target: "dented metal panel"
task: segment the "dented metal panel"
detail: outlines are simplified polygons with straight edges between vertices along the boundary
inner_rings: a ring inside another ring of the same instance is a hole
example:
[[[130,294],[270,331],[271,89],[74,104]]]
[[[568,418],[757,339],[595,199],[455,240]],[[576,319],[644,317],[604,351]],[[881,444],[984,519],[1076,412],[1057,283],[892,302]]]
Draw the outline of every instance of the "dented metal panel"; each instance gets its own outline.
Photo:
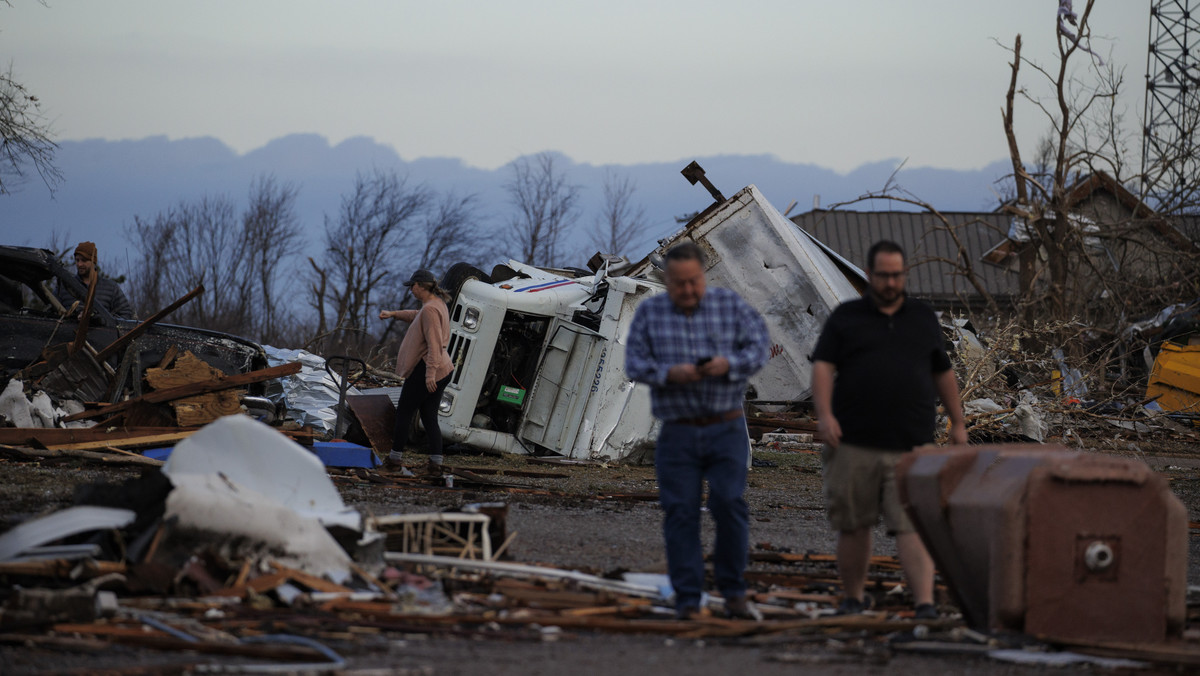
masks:
[[[1033,445],[920,449],[901,460],[896,470],[902,498],[940,571],[947,580],[969,624],[980,629],[1006,629],[1066,639],[1129,641],[1161,641],[1180,632],[1185,621],[1187,521],[1186,509],[1170,491],[1165,479],[1137,460]]]
[[[1155,399],[1164,411],[1200,414],[1200,345],[1183,346],[1168,342],[1164,342],[1154,362],[1147,386],[1147,396]]]
[[[606,335],[615,335],[614,339],[608,341],[597,365],[589,387],[590,397],[575,447],[569,455],[578,458],[604,459],[611,458],[634,458],[653,448],[653,442],[657,435],[659,423],[650,413],[650,391],[646,386],[632,382],[624,374],[625,350],[630,322],[640,300],[650,294],[659,292],[658,288],[639,283],[627,277],[610,278],[609,296],[604,308],[601,330]]]
[[[600,360],[604,340],[598,333],[560,322],[551,327],[551,337],[544,350],[541,367],[532,389],[519,434],[522,438],[554,450],[573,448],[575,437],[581,425],[588,392],[590,368]]]
[[[728,288],[738,293],[764,316],[772,341],[771,356],[766,366],[749,380],[753,399],[773,401],[796,401],[810,396],[811,365],[809,358],[828,315],[842,302],[860,297],[857,285],[864,282],[860,270],[840,259],[781,215],[752,184],[705,214],[671,238],[663,241],[656,251],[660,255],[676,243],[691,239],[708,253],[707,284]],[[647,271],[647,263],[630,274]]]

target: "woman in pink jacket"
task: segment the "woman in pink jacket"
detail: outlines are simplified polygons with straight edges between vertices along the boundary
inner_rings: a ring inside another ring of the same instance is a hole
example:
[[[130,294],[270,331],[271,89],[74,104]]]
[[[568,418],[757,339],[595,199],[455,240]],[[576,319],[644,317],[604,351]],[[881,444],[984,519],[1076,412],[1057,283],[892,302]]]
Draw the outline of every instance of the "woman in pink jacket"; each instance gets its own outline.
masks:
[[[404,284],[421,305],[419,310],[380,311],[380,319],[392,318],[411,323],[398,349],[396,373],[405,378],[397,406],[392,448],[386,462],[387,467],[398,469],[408,477],[413,473],[402,465],[403,452],[409,437],[414,413],[419,412],[426,434],[429,457],[427,472],[440,474],[442,461],[442,437],[438,421],[438,408],[444,390],[450,380],[453,365],[447,351],[449,336],[448,294],[438,286],[436,278],[429,270],[420,269]]]

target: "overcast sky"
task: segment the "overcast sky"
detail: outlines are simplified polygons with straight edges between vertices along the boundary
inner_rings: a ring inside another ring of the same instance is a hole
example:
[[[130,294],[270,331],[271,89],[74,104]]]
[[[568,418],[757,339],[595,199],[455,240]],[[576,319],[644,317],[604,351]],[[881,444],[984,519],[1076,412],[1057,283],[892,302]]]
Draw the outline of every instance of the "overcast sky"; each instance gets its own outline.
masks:
[[[716,154],[772,154],[785,161],[809,163],[844,171],[869,162],[899,157],[915,167],[978,168],[1008,155],[999,116],[1009,78],[1007,45],[1021,32],[1026,56],[1052,64],[1057,0],[895,0],[589,1],[560,0],[420,1],[213,0],[184,2],[156,0],[47,0],[13,0],[13,8],[0,4],[0,56],[42,101],[60,140],[214,136],[243,153],[291,132],[316,132],[334,142],[365,135],[392,146],[404,158],[457,157],[476,167],[496,168],[523,154],[555,149],[582,163],[629,164]],[[1127,117],[1135,122],[1142,115],[1149,0],[1099,0],[1093,13],[1094,49],[1125,69]],[[1047,124],[1027,106],[1017,112],[1024,142],[1031,147]],[[1023,83],[1041,91],[1042,83],[1026,68]]]

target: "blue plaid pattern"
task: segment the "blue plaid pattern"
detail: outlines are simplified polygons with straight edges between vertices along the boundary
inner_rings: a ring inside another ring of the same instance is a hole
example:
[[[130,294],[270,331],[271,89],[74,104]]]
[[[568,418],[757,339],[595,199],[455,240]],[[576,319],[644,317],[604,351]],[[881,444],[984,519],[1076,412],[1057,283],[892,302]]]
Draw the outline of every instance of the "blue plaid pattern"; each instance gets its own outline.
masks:
[[[625,357],[625,373],[633,380],[651,385],[652,391],[652,413],[664,421],[711,415],[742,408],[748,378],[767,362],[769,351],[769,338],[766,325],[759,313],[732,290],[710,286],[691,316],[677,310],[666,293],[649,297],[638,306],[630,328]],[[667,373],[671,366],[683,363],[695,363],[703,357],[725,356],[730,362],[730,370],[727,376],[683,385],[667,384]]]

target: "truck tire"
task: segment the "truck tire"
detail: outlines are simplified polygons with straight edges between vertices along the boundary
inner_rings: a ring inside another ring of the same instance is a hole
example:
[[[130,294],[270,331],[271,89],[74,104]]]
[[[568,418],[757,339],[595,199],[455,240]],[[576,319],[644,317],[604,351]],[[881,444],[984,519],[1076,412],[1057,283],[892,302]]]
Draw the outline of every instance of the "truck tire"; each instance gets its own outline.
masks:
[[[439,285],[450,294],[451,299],[447,306],[452,307],[463,284],[470,279],[475,279],[487,283],[491,283],[490,277],[478,268],[467,263],[456,263],[449,268],[443,276]]]

